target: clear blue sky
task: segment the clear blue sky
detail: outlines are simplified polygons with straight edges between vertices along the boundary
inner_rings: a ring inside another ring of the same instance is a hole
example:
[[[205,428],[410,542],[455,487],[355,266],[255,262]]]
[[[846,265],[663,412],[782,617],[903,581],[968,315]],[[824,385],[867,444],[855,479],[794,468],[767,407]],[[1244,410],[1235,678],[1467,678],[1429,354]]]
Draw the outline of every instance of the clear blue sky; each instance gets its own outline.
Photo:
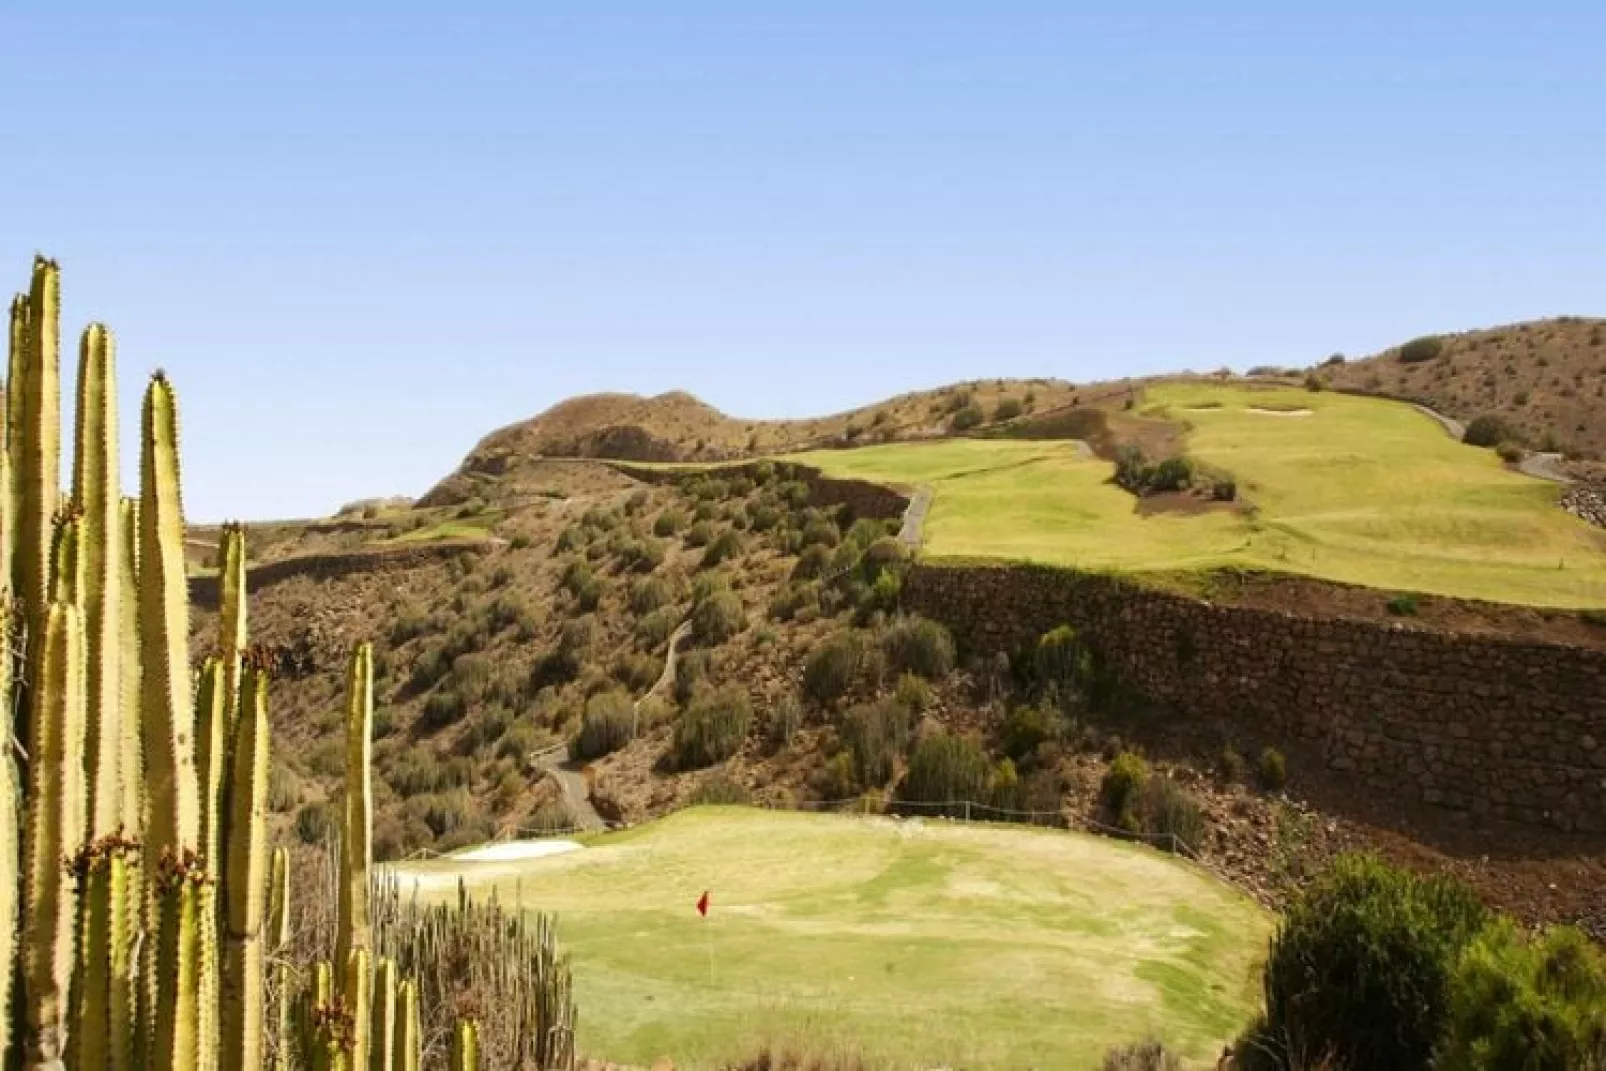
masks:
[[[117,330],[129,408],[152,367],[166,366],[182,392],[188,513],[198,520],[320,514],[361,495],[423,492],[485,432],[581,391],[688,389],[739,416],[769,417],[833,411],[913,387],[988,375],[1054,375],[1077,380],[1174,368],[1308,362],[1338,350],[1361,355],[1412,335],[1606,307],[1606,5],[1595,3],[1210,3],[812,0],[795,4],[641,0],[407,4],[94,4],[20,1],[0,6],[0,278],[20,286],[36,248],[62,260],[67,327],[102,318]]]

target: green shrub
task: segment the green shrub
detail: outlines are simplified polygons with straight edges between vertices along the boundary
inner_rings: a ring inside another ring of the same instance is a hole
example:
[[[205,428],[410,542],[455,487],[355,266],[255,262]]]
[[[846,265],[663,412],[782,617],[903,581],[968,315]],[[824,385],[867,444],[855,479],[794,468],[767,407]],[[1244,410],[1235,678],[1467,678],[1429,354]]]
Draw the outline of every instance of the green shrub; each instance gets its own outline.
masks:
[[[1516,464],[1522,461],[1525,456],[1525,449],[1519,444],[1509,440],[1503,440],[1496,445],[1495,450],[1500,459],[1508,464]]]
[[[832,550],[841,543],[841,532],[836,523],[827,518],[817,517],[807,522],[802,529],[802,539],[805,551],[810,547],[817,546]]]
[[[304,805],[297,813],[295,826],[298,837],[305,845],[320,845],[324,843],[332,831],[333,825],[330,806],[326,803],[318,802]]]
[[[1286,762],[1282,753],[1274,747],[1266,747],[1261,752],[1257,766],[1257,773],[1260,786],[1269,791],[1280,791],[1287,783]]]
[[[993,416],[994,421],[1007,421],[1020,416],[1024,410],[1023,404],[1020,400],[1012,398],[1003,398],[996,404]]]
[[[586,761],[602,757],[626,745],[633,737],[635,716],[630,697],[622,691],[612,690],[594,694],[587,700],[579,732],[571,745],[575,758]]]
[[[1142,757],[1132,752],[1124,751],[1118,754],[1102,778],[1100,789],[1100,801],[1107,817],[1114,825],[1135,833],[1141,829],[1141,819],[1138,809],[1140,795],[1149,778],[1149,766]]]
[[[798,618],[806,609],[810,608],[817,613],[820,605],[820,590],[817,584],[807,582],[801,583],[793,582],[780,589],[771,600],[768,607],[768,615],[773,619],[779,621],[788,621]]]
[[[1463,434],[1463,443],[1480,447],[1494,447],[1501,442],[1512,438],[1511,430],[1504,420],[1494,414],[1484,414],[1476,417],[1468,423]]]
[[[923,713],[935,703],[935,696],[930,684],[923,677],[907,672],[899,676],[894,695],[896,702],[912,713]]]
[[[746,788],[722,773],[716,773],[701,780],[688,797],[688,805],[751,805],[752,795]]]
[[[742,541],[737,533],[727,529],[709,542],[698,567],[705,570],[714,568],[727,561],[740,556],[743,551]]]
[[[985,420],[985,414],[980,405],[971,402],[954,413],[950,421],[950,428],[956,432],[963,432],[974,428],[982,424]]]
[[[1036,706],[1023,704],[1013,708],[1005,718],[1000,728],[1000,742],[1005,755],[1017,762],[1027,759],[1034,755],[1041,745],[1057,736],[1061,722],[1060,714],[1052,707],[1047,705]]]
[[[687,532],[685,538],[686,544],[691,547],[705,547],[711,543],[715,537],[715,528],[710,520],[698,520]]]
[[[1401,346],[1398,355],[1398,360],[1402,363],[1408,364],[1423,363],[1439,357],[1443,349],[1442,340],[1436,336],[1424,336],[1412,340]]]
[[[669,581],[661,577],[645,577],[632,583],[629,593],[629,604],[632,612],[639,615],[650,613],[667,605],[673,601],[675,591]]]
[[[694,649],[686,652],[677,659],[674,692],[675,700],[681,704],[687,703],[709,681],[710,663],[708,650]]]
[[[771,502],[761,500],[747,505],[747,515],[749,527],[753,532],[766,532],[772,530],[780,522],[782,515],[781,510]]]
[[[650,686],[657,680],[662,668],[661,660],[645,654],[633,653],[623,653],[615,660],[611,672],[615,680],[631,691],[640,691]]]
[[[634,539],[624,541],[616,552],[622,568],[639,573],[652,573],[665,561],[666,553],[663,543],[652,539]]]
[[[1187,458],[1179,456],[1171,456],[1161,460],[1154,467],[1148,481],[1148,487],[1151,492],[1158,493],[1174,492],[1187,489],[1192,482],[1194,471],[1193,463]]]
[[[1229,783],[1242,783],[1247,775],[1247,763],[1244,757],[1230,744],[1223,746],[1217,762],[1218,771],[1223,780]]]
[[[740,597],[727,590],[718,592],[696,604],[692,616],[694,637],[699,644],[709,646],[720,644],[738,634],[746,625],[745,613]]]
[[[989,798],[990,765],[979,743],[970,737],[955,735],[940,729],[925,735],[918,740],[909,759],[909,767],[899,792],[899,798],[905,802],[938,805],[920,808],[921,814],[940,813],[955,817],[966,817],[968,812],[965,803],[986,803]]]
[[[1488,924],[1460,957],[1450,982],[1450,1007],[1446,1037],[1434,1065],[1443,1071],[1479,1071],[1490,1068],[1574,1069],[1606,1067],[1606,961],[1584,933],[1572,927],[1556,927],[1534,937],[1523,933],[1507,918]]]
[[[664,607],[638,618],[635,624],[634,633],[638,645],[647,650],[655,650],[666,643],[679,623],[681,617],[673,607]]]
[[[864,635],[853,630],[836,633],[814,648],[806,658],[803,677],[804,694],[817,703],[827,704],[846,694],[852,687],[864,664],[867,646]]]
[[[851,752],[843,750],[830,758],[822,767],[817,778],[817,790],[823,800],[834,802],[846,800],[856,795],[858,791],[855,782],[854,764]]]
[[[738,686],[724,686],[695,697],[675,726],[673,747],[676,765],[681,769],[692,769],[710,765],[730,757],[739,750],[749,731],[752,719],[751,703],[745,689]]]
[[[856,706],[844,713],[838,728],[839,735],[853,758],[856,785],[861,788],[882,787],[892,778],[897,758],[906,750],[909,727],[907,710],[895,701],[882,700],[875,703]]]
[[[1403,593],[1391,597],[1386,604],[1387,611],[1393,616],[1416,616],[1419,608],[1418,597],[1413,593]]]
[[[1092,676],[1092,660],[1091,653],[1077,631],[1069,625],[1061,625],[1040,637],[1033,656],[1033,669],[1039,691],[1050,701],[1067,702],[1083,696],[1090,684]]]
[[[885,571],[877,575],[873,584],[857,589],[856,602],[863,620],[878,612],[884,614],[895,612],[898,607],[901,595],[901,580],[897,573]]]
[[[1148,778],[1141,791],[1138,806],[1143,831],[1157,847],[1174,853],[1195,856],[1204,845],[1206,821],[1201,805],[1184,787],[1168,777],[1156,776]]]
[[[881,645],[889,666],[893,671],[914,673],[929,680],[942,680],[953,670],[955,659],[955,646],[948,629],[935,622],[916,616],[909,616],[900,619],[887,629],[882,638]]]
[[[815,543],[804,546],[791,573],[792,580],[804,580],[817,579],[827,574],[832,562],[832,552],[826,545]]]
[[[710,598],[719,593],[730,591],[732,586],[730,574],[720,571],[699,573],[693,582],[691,596],[694,605]]]
[[[653,526],[653,534],[658,537],[665,538],[675,535],[685,525],[685,515],[678,510],[672,509],[665,509],[655,518]]]
[[[426,701],[419,719],[420,727],[427,732],[435,732],[461,720],[467,709],[466,700],[457,692],[449,690],[439,690],[431,694]]]
[[[1449,1022],[1452,975],[1462,952],[1485,922],[1484,911],[1470,892],[1449,879],[1417,877],[1365,856],[1345,856],[1290,904],[1271,943],[1263,971],[1264,1015],[1240,1048],[1273,1055],[1324,1054],[1339,1068],[1427,1068]]]

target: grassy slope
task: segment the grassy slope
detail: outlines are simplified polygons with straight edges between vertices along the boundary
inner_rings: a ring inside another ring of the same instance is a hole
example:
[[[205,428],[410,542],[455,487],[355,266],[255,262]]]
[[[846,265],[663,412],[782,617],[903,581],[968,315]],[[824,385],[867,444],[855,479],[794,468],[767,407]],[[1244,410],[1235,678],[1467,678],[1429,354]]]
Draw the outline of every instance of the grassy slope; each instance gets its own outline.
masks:
[[[584,1051],[644,1063],[667,1054],[686,1068],[740,1055],[764,1037],[847,1043],[902,1066],[1049,1068],[1091,1066],[1108,1046],[1156,1032],[1194,1057],[1213,1057],[1249,1013],[1255,995],[1255,964],[1270,928],[1265,914],[1237,893],[1177,859],[1112,840],[1052,831],[926,823],[915,829],[891,821],[720,808],[686,811],[627,832],[599,837],[584,852],[515,864],[468,864],[489,873],[501,896],[559,913],[561,938],[574,953]],[[692,905],[706,887],[714,904],[708,924],[699,920]]]
[[[1136,515],[1131,497],[1108,483],[1109,463],[1082,459],[1068,443],[957,440],[798,455],[831,474],[933,486],[937,493],[925,536],[932,555],[1036,560],[1057,564],[1141,570],[1233,565],[1266,567],[1370,586],[1544,606],[1606,606],[1606,558],[1600,533],[1555,508],[1557,486],[1506,471],[1492,453],[1453,442],[1428,417],[1397,403],[1301,390],[1250,390],[1201,384],[1167,384],[1148,391],[1146,410],[1189,422],[1189,453],[1235,472],[1243,495],[1260,508],[1255,516],[1230,513]],[[1309,417],[1275,416],[1249,411],[1251,406],[1311,408]]]

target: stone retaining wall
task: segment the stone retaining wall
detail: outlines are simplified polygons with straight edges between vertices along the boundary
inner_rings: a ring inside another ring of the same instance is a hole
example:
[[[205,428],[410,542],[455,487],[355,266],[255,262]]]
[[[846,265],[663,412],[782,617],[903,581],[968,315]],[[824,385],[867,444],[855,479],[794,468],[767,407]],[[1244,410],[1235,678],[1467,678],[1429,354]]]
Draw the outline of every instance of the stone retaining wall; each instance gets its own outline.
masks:
[[[1318,744],[1329,767],[1353,775],[1358,790],[1399,794],[1446,808],[1567,829],[1606,831],[1606,650],[1437,632],[1398,623],[1307,617],[1277,611],[1218,605],[1180,595],[1145,590],[1118,578],[1031,566],[981,567],[917,564],[904,580],[905,607],[947,624],[968,649],[982,653],[1014,650],[1066,622],[1084,631],[1116,679],[1135,692],[1191,716],[1240,722]]]
[[[247,590],[253,593],[294,576],[335,577],[355,572],[374,572],[397,568],[409,568],[430,560],[454,557],[461,553],[484,554],[499,543],[488,540],[439,540],[385,548],[374,548],[344,552],[297,555],[248,566]],[[189,577],[190,602],[209,608],[216,608],[219,598],[219,580],[216,574]]]
[[[907,497],[883,485],[861,480],[828,477],[810,466],[791,462],[769,462],[782,478],[799,480],[810,488],[809,506],[843,506],[850,518],[866,517],[884,519],[901,517],[909,502]],[[610,461],[613,468],[633,478],[652,484],[668,484],[695,472],[721,478],[745,475],[753,478],[758,462],[721,466],[716,469],[699,470],[649,468]]]

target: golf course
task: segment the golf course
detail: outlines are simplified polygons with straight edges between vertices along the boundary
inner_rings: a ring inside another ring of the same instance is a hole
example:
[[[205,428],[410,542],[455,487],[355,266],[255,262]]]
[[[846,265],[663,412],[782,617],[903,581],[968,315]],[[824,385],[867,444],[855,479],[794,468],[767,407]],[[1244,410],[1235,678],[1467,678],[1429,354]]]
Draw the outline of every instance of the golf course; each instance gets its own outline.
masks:
[[[454,897],[458,875],[474,894],[557,914],[560,940],[573,954],[582,1051],[642,1065],[672,1052],[679,1068],[705,1068],[750,1052],[760,1042],[803,1043],[813,1051],[849,1044],[880,1066],[1040,1069],[1091,1066],[1111,1046],[1155,1035],[1195,1060],[1211,1060],[1251,1013],[1258,990],[1258,963],[1272,924],[1268,916],[1245,897],[1187,862],[1138,845],[1058,830],[721,808],[690,809],[629,830],[582,838],[578,850],[524,859],[439,860],[393,867],[403,886],[426,898]],[[710,893],[706,920],[695,909],[703,891]]]
[[[1492,451],[1455,442],[1430,417],[1403,403],[1328,392],[1171,383],[1147,389],[1138,412],[1184,425],[1188,456],[1234,475],[1241,506],[1141,514],[1132,495],[1110,482],[1113,463],[1090,456],[1076,442],[962,439],[807,452],[789,457],[832,476],[864,479],[901,487],[930,486],[935,492],[922,546],[931,557],[1014,560],[1112,570],[1184,570],[1226,566],[1265,568],[1374,587],[1539,606],[1577,608],[1606,606],[1606,535],[1556,507],[1560,486],[1509,470]]]

